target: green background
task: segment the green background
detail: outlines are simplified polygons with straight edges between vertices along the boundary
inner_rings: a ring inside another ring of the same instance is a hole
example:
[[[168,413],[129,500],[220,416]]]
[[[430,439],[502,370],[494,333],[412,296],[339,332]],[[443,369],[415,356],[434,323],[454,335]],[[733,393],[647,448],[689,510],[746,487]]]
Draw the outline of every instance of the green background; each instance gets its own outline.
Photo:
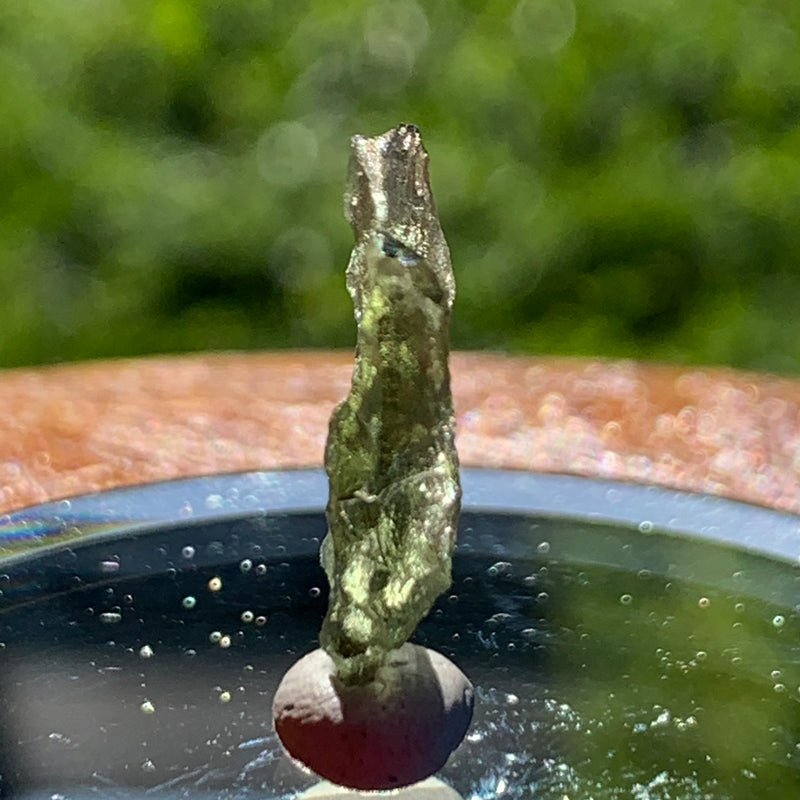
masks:
[[[346,347],[354,342],[354,323],[343,277],[352,237],[341,210],[350,134],[377,134],[404,120],[419,124],[430,152],[433,188],[453,256],[459,286],[453,333],[455,347],[539,353],[605,355],[800,371],[800,4],[793,0],[581,0],[332,2],[328,0],[5,0],[0,6],[0,366],[144,353],[233,348]]]

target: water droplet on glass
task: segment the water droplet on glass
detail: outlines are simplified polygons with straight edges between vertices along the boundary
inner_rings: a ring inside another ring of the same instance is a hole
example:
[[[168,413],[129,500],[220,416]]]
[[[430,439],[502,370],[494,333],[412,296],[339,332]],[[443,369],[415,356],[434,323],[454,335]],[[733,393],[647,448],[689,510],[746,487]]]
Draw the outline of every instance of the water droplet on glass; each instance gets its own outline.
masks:
[[[549,553],[551,547],[549,542],[545,541],[541,541],[537,546],[537,552],[540,554],[545,554]]]
[[[116,612],[104,612],[99,615],[100,621],[106,624],[115,624],[120,622],[122,618],[121,614]]]
[[[242,573],[247,573],[251,571],[253,566],[252,560],[248,558],[241,560],[239,567]]]
[[[208,588],[210,591],[215,593],[220,591],[222,588],[222,579],[218,576],[213,576],[208,582]]]
[[[190,595],[183,598],[182,601],[182,605],[185,609],[190,610],[196,607],[196,598]]]
[[[653,528],[653,523],[648,520],[642,520],[638,526],[638,530],[642,533],[648,533],[652,532]]]
[[[243,623],[249,624],[254,621],[254,616],[253,612],[249,610],[246,610],[241,613],[241,619]]]
[[[140,706],[140,710],[145,714],[150,715],[155,713],[156,709],[154,704],[149,700],[145,700]]]
[[[144,659],[149,659],[154,655],[154,651],[151,646],[146,644],[141,647],[139,651],[139,656]]]
[[[666,710],[661,711],[655,719],[650,722],[650,728],[662,727],[666,725],[670,722],[671,718],[671,713],[668,709],[664,709]]]
[[[219,631],[214,630],[209,635],[209,641],[215,644],[220,642],[223,634]]]
[[[698,607],[702,609],[706,609],[710,607],[710,602],[709,598],[705,597],[701,597],[698,601]]]
[[[630,605],[633,600],[632,594],[625,593],[620,596],[619,600],[622,605]]]
[[[772,625],[776,628],[782,628],[785,623],[785,617],[782,615],[775,615],[772,620]]]
[[[321,597],[321,591],[319,587],[311,587],[308,593],[311,598],[315,599]]]
[[[229,703],[231,700],[231,693],[228,691],[224,691],[219,694],[219,701],[222,703]]]
[[[181,554],[183,558],[188,560],[193,558],[195,555],[195,547],[188,545],[182,548]]]
[[[206,497],[205,505],[208,510],[217,510],[223,508],[224,502],[222,496],[218,494],[211,494]]]

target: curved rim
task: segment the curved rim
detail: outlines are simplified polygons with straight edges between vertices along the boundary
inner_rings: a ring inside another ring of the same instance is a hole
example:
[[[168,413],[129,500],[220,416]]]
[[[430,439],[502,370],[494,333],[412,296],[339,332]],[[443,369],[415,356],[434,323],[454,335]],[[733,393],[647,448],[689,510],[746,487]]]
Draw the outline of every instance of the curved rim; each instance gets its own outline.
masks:
[[[800,566],[800,516],[717,497],[631,483],[564,475],[466,468],[461,471],[464,511],[522,514],[619,526],[643,533],[690,537],[712,544],[731,546]],[[145,484],[55,501],[0,516],[0,565],[28,557],[33,552],[74,542],[112,538],[135,529],[259,514],[322,513],[327,500],[328,480],[322,469],[238,472],[234,473]]]

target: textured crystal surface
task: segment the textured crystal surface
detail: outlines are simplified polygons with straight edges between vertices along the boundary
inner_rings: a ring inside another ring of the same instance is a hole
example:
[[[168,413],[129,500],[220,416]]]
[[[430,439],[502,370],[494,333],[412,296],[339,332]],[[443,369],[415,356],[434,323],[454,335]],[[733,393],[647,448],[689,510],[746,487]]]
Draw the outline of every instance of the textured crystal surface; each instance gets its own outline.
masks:
[[[355,244],[346,274],[358,327],[356,357],[350,393],[331,416],[325,459],[330,486],[327,514],[329,530],[322,547],[322,561],[331,586],[330,606],[321,631],[321,644],[335,661],[340,679],[347,683],[369,682],[388,653],[402,644],[451,581],[450,568],[461,495],[454,438],[454,419],[448,363],[450,318],[455,289],[449,251],[438,220],[428,179],[428,155],[415,125],[401,125],[375,138],[353,137],[344,212],[355,233]]]

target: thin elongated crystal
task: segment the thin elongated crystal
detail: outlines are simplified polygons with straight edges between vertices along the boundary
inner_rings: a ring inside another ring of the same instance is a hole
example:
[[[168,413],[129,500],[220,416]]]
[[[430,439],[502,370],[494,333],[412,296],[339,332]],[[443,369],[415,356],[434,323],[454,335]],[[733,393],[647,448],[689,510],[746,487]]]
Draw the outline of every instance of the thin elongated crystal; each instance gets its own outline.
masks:
[[[449,252],[436,212],[428,179],[428,156],[416,126],[405,124],[374,138],[353,136],[344,213],[354,229],[355,244],[347,270],[347,283],[358,327],[356,357],[350,393],[331,416],[325,459],[331,489],[327,509],[328,531],[320,553],[331,587],[329,607],[321,632],[321,645],[335,661],[338,677],[346,684],[368,683],[389,652],[406,641],[439,594],[448,587],[461,495],[454,438],[455,426],[448,365],[450,319],[455,287]]]

